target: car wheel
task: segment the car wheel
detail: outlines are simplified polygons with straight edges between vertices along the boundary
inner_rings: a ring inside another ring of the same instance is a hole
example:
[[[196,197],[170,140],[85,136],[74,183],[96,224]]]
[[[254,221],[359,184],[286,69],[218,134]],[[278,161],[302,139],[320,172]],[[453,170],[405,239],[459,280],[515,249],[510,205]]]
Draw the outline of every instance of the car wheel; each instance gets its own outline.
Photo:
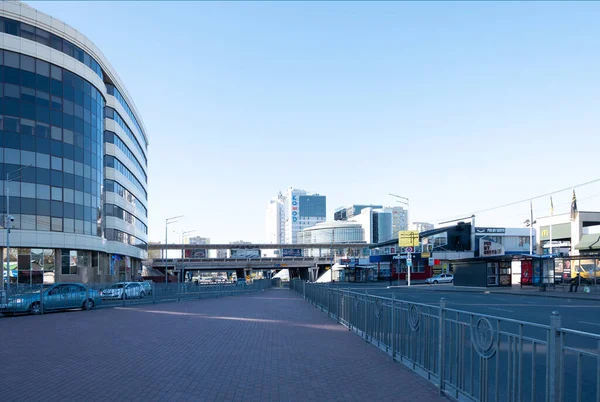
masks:
[[[144,298],[145,294],[145,293],[146,292],[142,291],[139,296],[141,299]]]
[[[453,279],[449,281],[451,282],[449,283],[453,283]]]
[[[91,299],[89,299],[83,303],[82,309],[85,310],[90,310],[94,308],[95,304],[93,300]]]
[[[432,282],[435,284],[438,284],[438,281],[436,280]]]
[[[41,314],[41,305],[39,302],[36,302],[32,303],[29,309],[30,314],[37,315]]]

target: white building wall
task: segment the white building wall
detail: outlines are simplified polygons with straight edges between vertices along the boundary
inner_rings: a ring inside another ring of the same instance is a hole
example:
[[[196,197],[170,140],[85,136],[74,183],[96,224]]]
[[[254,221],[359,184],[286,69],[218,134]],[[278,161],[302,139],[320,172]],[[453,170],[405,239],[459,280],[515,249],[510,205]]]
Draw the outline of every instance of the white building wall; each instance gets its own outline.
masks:
[[[393,207],[387,207],[383,209],[392,213],[392,230],[393,238],[398,238],[398,232],[401,231],[408,230],[408,212],[405,208],[398,206]]]
[[[348,222],[356,222],[360,224],[363,230],[363,238],[362,240],[369,243],[373,243],[373,212],[372,208],[364,208],[361,213],[352,217]]]

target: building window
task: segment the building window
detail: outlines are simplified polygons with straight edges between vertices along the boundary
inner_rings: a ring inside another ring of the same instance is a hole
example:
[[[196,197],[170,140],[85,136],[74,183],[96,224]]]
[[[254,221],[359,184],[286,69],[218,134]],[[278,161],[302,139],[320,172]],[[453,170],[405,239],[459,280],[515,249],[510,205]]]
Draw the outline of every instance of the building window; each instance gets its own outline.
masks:
[[[77,268],[77,251],[69,250],[61,250],[62,260],[62,268],[61,273],[64,275],[75,275],[78,273]]]

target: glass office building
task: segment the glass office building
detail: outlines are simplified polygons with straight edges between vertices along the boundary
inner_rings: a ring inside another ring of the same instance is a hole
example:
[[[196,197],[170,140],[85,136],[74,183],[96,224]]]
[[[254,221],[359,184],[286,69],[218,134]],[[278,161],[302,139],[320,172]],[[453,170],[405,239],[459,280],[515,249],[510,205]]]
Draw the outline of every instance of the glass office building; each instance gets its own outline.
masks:
[[[305,249],[304,256],[313,257],[330,256],[333,251],[337,255],[343,255],[346,250],[343,243],[366,243],[364,240],[364,232],[361,224],[356,222],[342,221],[335,221],[331,222],[323,222],[309,228],[303,229],[297,236],[298,244],[331,244],[330,250],[312,249]]]
[[[67,281],[104,282],[135,279],[141,269],[141,260],[147,257],[147,139],[143,123],[127,90],[107,60],[93,43],[71,27],[20,2],[2,1],[0,7],[0,205],[3,217],[0,223],[6,228],[6,211],[11,216],[10,253],[7,265],[6,230],[1,232],[2,260],[12,282],[50,282]]]

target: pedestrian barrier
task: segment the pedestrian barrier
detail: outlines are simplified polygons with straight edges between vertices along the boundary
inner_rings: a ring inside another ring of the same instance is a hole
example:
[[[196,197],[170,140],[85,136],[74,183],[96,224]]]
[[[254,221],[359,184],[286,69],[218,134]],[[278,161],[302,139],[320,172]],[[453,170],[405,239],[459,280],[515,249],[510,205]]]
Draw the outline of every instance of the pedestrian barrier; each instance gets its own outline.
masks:
[[[549,318],[549,326],[448,308],[443,297],[437,306],[377,296],[292,279],[290,288],[344,326],[388,354],[393,360],[403,364],[436,384],[440,392],[458,400],[481,401],[545,401],[549,402],[570,401],[600,401],[600,335],[568,329],[561,326],[561,318],[556,311]]]
[[[54,285],[43,284],[33,285],[13,285],[0,295],[0,313],[7,315],[27,313],[34,314],[43,314],[50,311],[81,308],[86,309],[151,304],[238,295],[261,291],[271,287],[271,280],[256,280],[251,283],[227,283],[200,285],[192,283],[174,283],[162,284],[135,282],[124,282],[100,284],[59,283]]]

